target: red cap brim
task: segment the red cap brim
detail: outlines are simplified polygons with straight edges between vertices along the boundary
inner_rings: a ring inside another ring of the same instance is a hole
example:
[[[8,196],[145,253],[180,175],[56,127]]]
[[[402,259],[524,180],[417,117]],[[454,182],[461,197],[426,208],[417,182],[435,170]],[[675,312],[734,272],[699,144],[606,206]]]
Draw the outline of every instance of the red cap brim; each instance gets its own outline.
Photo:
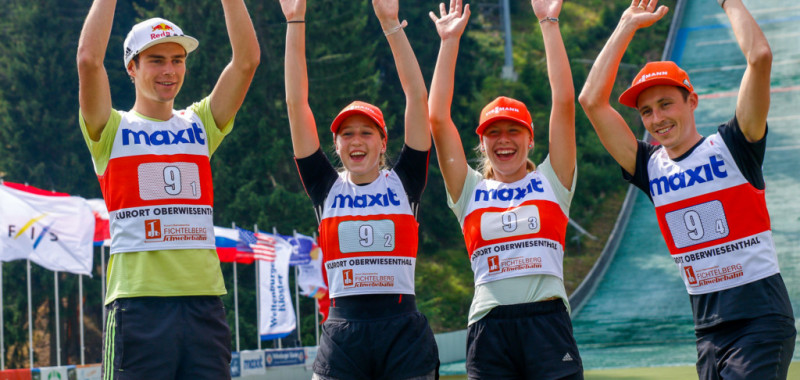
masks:
[[[686,89],[686,86],[682,83],[672,78],[661,77],[650,79],[632,86],[621,94],[619,98],[619,102],[624,105],[638,110],[638,98],[641,93],[642,92],[651,87],[659,85],[666,85],[678,87]]]
[[[386,140],[387,136],[386,126],[382,125],[380,120],[371,114],[358,109],[351,109],[340,113],[334,120],[331,125],[331,132],[336,134],[341,125],[345,119],[349,117],[357,114],[366,116],[370,119],[375,123],[379,130],[383,135],[384,140]]]
[[[533,137],[533,130],[532,125],[528,124],[528,122],[519,118],[517,118],[505,115],[496,115],[486,120],[482,123],[476,128],[476,133],[480,136],[482,136],[485,129],[491,124],[497,121],[502,120],[507,120],[511,121],[516,122],[526,127],[530,132]]]

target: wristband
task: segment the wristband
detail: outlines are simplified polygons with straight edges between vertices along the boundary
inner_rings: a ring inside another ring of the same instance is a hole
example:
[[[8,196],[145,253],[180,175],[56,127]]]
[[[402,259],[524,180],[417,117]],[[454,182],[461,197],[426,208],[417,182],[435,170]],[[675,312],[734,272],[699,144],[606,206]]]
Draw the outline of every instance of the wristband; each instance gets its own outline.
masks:
[[[305,23],[305,20],[290,20],[285,22],[288,24],[297,23]]]
[[[541,24],[543,24],[545,22],[551,22],[558,23],[559,19],[555,17],[549,17],[549,16],[539,20],[540,25]]]
[[[407,21],[403,20],[400,24],[388,30],[384,30],[385,37],[393,34],[399,31],[407,26]]]

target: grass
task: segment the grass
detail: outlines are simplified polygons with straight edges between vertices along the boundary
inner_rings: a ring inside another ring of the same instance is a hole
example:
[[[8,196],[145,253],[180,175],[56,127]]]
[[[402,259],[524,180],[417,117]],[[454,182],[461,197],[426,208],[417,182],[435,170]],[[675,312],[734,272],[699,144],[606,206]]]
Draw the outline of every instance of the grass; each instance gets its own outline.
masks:
[[[589,370],[584,373],[585,380],[674,380],[697,379],[697,374],[694,366],[676,366],[672,367],[652,367],[598,370]],[[793,379],[800,380],[800,361],[795,361],[791,363],[787,379]],[[441,379],[445,380],[456,380],[467,379],[466,375],[458,376],[442,376]]]

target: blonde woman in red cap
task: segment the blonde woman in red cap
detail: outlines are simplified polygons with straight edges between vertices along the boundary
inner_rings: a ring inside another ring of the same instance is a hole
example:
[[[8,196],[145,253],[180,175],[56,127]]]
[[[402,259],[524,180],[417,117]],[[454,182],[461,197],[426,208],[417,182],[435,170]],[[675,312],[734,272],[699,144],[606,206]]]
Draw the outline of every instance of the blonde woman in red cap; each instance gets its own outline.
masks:
[[[737,42],[747,62],[733,117],[719,125],[717,132],[704,138],[698,131],[694,115],[700,101],[687,73],[671,61],[649,62],[636,76],[631,86],[619,98],[620,104],[637,109],[645,128],[659,145],[637,140],[624,120],[609,101],[621,59],[637,30],[648,27],[662,18],[669,11],[665,6],[657,7],[658,0],[633,0],[593,66],[579,99],[604,146],[623,169],[624,178],[644,191],[655,205],[656,216],[671,257],[677,265],[690,298],[694,320],[698,357],[696,368],[700,379],[786,379],[795,346],[796,333],[792,305],[779,269],[765,197],[765,183],[762,171],[766,150],[767,118],[770,102],[770,84],[772,53],[764,33],[741,0],[717,0],[729,19]]]
[[[285,69],[286,95],[294,152],[299,172],[307,193],[311,199],[319,222],[320,244],[324,253],[324,268],[331,298],[330,314],[324,324],[318,352],[313,369],[313,379],[432,379],[438,378],[438,352],[432,332],[425,317],[415,308],[414,273],[418,244],[417,210],[426,181],[430,144],[427,111],[427,90],[416,58],[403,29],[407,23],[398,19],[398,0],[373,0],[373,6],[390,46],[406,98],[405,129],[405,145],[392,170],[382,169],[388,131],[381,111],[371,104],[355,101],[342,110],[331,125],[336,152],[345,169],[338,173],[320,148],[316,125],[308,100],[308,82],[305,53],[305,0],[280,0],[287,23]]]
[[[484,161],[482,173],[470,168],[450,112],[454,88],[454,75],[459,43],[470,14],[468,4],[462,8],[462,0],[451,0],[449,10],[441,3],[439,17],[430,12],[442,41],[429,97],[431,125],[438,158],[448,195],[448,203],[460,221],[475,279],[475,291],[468,322],[467,372],[470,379],[508,379],[513,378],[582,379],[583,368],[571,327],[568,299],[563,282],[563,256],[569,208],[576,181],[576,151],[574,129],[575,110],[573,85],[569,63],[559,28],[560,0],[532,0],[532,7],[542,29],[553,103],[550,115],[550,155],[537,166],[527,158],[534,145],[533,127],[530,113],[522,102],[506,97],[498,97],[481,111],[477,132]]]

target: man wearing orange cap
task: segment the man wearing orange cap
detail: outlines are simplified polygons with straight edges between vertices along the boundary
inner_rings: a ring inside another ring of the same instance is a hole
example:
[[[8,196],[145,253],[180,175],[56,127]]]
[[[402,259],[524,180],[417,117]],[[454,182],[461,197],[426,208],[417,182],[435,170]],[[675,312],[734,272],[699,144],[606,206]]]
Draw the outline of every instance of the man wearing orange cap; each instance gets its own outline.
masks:
[[[103,64],[116,6],[116,0],[95,0],[83,27],[77,53],[79,81],[80,126],[89,149],[111,219],[112,242],[108,273],[102,371],[104,379],[230,379],[230,333],[220,296],[226,292],[215,248],[213,228],[213,191],[209,159],[222,140],[232,130],[234,117],[242,104],[260,59],[260,51],[253,26],[243,0],[221,0],[233,56],[209,96],[183,110],[173,110],[174,100],[183,84],[187,56],[200,44],[169,20],[157,18],[142,21],[133,27],[124,42],[124,65],[134,85],[136,97],[132,110],[126,112],[113,109],[108,77]]]
[[[740,0],[717,0],[728,16],[740,47],[748,63],[740,88],[734,118],[720,125],[717,133],[704,137],[697,132],[694,115],[699,99],[687,74],[673,62],[651,62],[646,65],[619,99],[620,103],[638,110],[646,129],[660,146],[636,140],[625,121],[609,102],[618,67],[625,51],[637,30],[652,25],[667,13],[667,7],[656,8],[658,0],[633,0],[593,66],[579,99],[605,147],[622,167],[626,179],[647,193],[655,205],[658,221],[672,258],[678,266],[691,301],[696,332],[698,357],[697,370],[700,379],[785,379],[792,356],[796,334],[792,309],[786,288],[779,271],[764,193],[765,185],[761,168],[765,154],[772,54],[763,32]]]

